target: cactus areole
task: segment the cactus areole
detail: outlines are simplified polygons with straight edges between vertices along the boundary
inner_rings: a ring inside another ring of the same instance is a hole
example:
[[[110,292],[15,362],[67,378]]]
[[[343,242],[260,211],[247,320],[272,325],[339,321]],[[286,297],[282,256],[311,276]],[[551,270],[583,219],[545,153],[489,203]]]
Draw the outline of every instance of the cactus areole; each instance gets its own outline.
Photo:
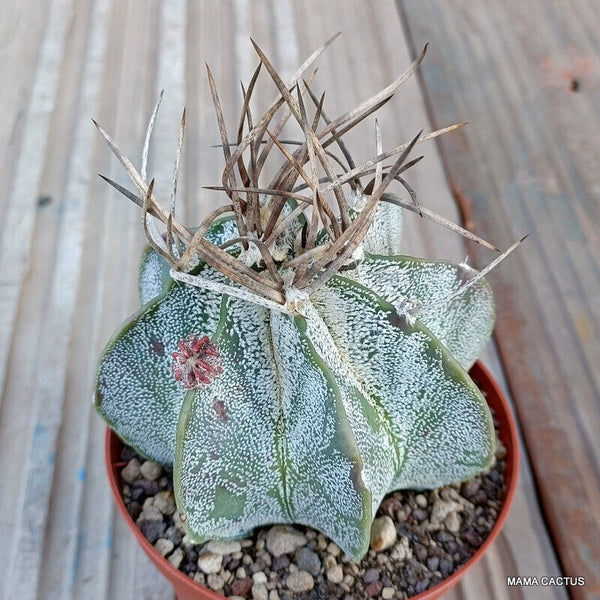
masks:
[[[111,338],[100,360],[95,397],[97,411],[124,441],[150,460],[173,466],[176,502],[192,540],[240,538],[258,526],[277,523],[303,524],[321,530],[356,560],[368,551],[371,524],[382,498],[391,491],[404,488],[434,488],[471,478],[489,466],[494,456],[494,429],[487,403],[467,372],[491,334],[494,320],[493,294],[481,274],[464,264],[402,256],[399,251],[402,210],[414,211],[489,247],[487,243],[418,205],[413,191],[400,174],[417,161],[407,157],[416,143],[453,128],[418,136],[411,142],[384,152],[377,123],[374,134],[374,159],[356,167],[341,136],[387,101],[423,59],[423,53],[405,74],[357,108],[331,120],[311,88],[312,78],[301,77],[328,43],[310,56],[290,82],[284,83],[258,46],[259,65],[246,91],[236,141],[228,137],[213,77],[209,76],[226,162],[220,188],[229,200],[192,230],[175,219],[175,197],[185,118],[180,130],[170,207],[166,208],[155,198],[153,181],[146,183],[146,158],[157,106],[150,121],[140,172],[122,153],[116,143],[98,126],[135,185],[135,192],[107,181],[141,207],[149,246],[142,258],[139,281],[142,308]],[[252,118],[249,101],[262,67],[274,84],[279,96],[260,119]],[[299,124],[299,141],[278,138],[287,120]],[[265,184],[263,166],[277,157],[280,161],[271,180]],[[394,183],[409,193],[407,199],[390,191]]]

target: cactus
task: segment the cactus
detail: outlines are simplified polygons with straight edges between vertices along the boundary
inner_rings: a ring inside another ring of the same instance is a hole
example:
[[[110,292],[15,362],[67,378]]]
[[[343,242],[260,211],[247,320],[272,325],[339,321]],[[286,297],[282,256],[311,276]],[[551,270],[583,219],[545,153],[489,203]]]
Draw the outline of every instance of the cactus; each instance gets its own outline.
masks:
[[[399,255],[401,210],[413,210],[489,247],[488,243],[420,206],[401,174],[420,159],[406,161],[416,143],[452,129],[440,130],[384,153],[376,124],[376,158],[356,168],[340,136],[386,102],[421,62],[425,50],[404,75],[356,109],[330,121],[311,88],[311,79],[299,86],[300,77],[330,42],[310,56],[287,85],[255,44],[260,62],[245,95],[236,144],[229,141],[212,73],[208,72],[226,162],[221,185],[230,203],[214,211],[193,231],[175,220],[175,194],[186,113],[182,119],[169,211],[155,198],[153,181],[146,183],[146,156],[158,103],[146,135],[141,172],[137,171],[106,132],[97,126],[137,187],[136,193],[106,180],[142,208],[144,226],[150,245],[142,257],[140,269],[140,309],[110,340],[100,361],[95,396],[96,409],[121,438],[150,460],[173,466],[176,503],[189,536],[196,541],[242,537],[260,524],[294,523],[312,526],[332,538],[351,558],[358,559],[368,551],[370,527],[381,500],[390,491],[405,488],[433,488],[471,478],[490,465],[494,454],[493,424],[487,404],[467,372],[491,334],[494,318],[493,295],[482,275],[466,265]],[[262,67],[268,72],[280,95],[261,118],[253,123],[248,103]],[[290,117],[298,122],[304,139],[290,150],[277,137]],[[284,160],[269,186],[260,187],[258,179],[265,161],[279,152]],[[388,191],[395,180],[412,196],[408,201]],[[326,149],[336,144],[347,163]],[[315,107],[310,117],[305,101],[309,98]],[[492,267],[518,245],[514,245],[493,262]],[[389,156],[398,156],[392,165],[382,164]]]

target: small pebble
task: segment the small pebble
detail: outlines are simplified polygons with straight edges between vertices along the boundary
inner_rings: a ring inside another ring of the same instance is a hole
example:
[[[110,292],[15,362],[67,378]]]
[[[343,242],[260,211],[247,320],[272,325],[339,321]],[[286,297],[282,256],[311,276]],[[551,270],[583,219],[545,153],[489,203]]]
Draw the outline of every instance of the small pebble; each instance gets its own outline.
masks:
[[[235,595],[239,596],[243,598],[248,598],[252,589],[253,585],[253,579],[245,577],[247,578],[237,579],[231,584],[231,593]]]
[[[296,593],[305,592],[314,589],[314,580],[311,574],[305,571],[298,571],[289,575],[286,580],[286,585],[289,590]]]
[[[261,571],[254,573],[252,577],[254,583],[257,584],[266,583],[267,581],[267,577],[265,573]]]
[[[420,522],[424,521],[428,516],[428,514],[426,510],[422,509],[414,509],[416,510],[412,511],[412,515],[414,519]]]
[[[474,478],[469,480],[463,484],[462,489],[462,495],[469,499],[475,495],[479,489],[481,484],[480,480],[478,478]]]
[[[198,568],[203,572],[207,574],[214,574],[219,572],[221,568],[223,559],[222,555],[208,552],[199,556],[197,562]]]
[[[327,552],[337,558],[340,554],[340,549],[334,542],[330,542],[327,547]]]
[[[179,568],[184,559],[184,553],[182,549],[181,548],[177,548],[168,558],[169,562],[176,568]]]
[[[277,572],[288,567],[290,563],[290,559],[286,556],[282,556],[277,558],[272,562],[272,570]]]
[[[266,545],[269,552],[275,557],[294,552],[298,548],[306,544],[306,537],[299,531],[289,526],[281,525],[275,525],[268,531],[266,539]]]
[[[183,538],[181,533],[175,526],[171,526],[166,530],[165,537],[166,538],[173,542],[174,545],[180,545]]]
[[[206,580],[208,587],[216,591],[221,590],[224,586],[224,581],[220,575],[212,573],[207,576]]]
[[[421,593],[428,589],[430,582],[429,578],[425,578],[417,582],[415,586],[415,590],[417,593]]]
[[[422,494],[417,494],[415,497],[415,501],[418,507],[422,509],[427,507],[428,501],[427,503],[427,498]]]
[[[390,556],[393,561],[401,562],[408,558],[412,557],[412,551],[410,548],[408,538],[403,536],[394,546]]]
[[[368,584],[371,583],[378,581],[380,577],[380,573],[378,569],[374,568],[370,568],[365,571],[365,573],[362,578],[364,582]]]
[[[461,522],[459,514],[457,512],[453,512],[449,514],[444,520],[444,524],[447,530],[452,533],[457,533],[460,528]]]
[[[323,564],[326,571],[332,568],[337,565],[337,562],[335,558],[330,554],[326,554],[324,558]]]
[[[153,496],[160,491],[160,487],[156,481],[152,481],[145,479],[137,479],[133,484],[134,488],[142,489],[143,493],[149,496]]]
[[[419,562],[423,563],[427,558],[428,554],[426,547],[422,544],[415,542],[413,545],[414,552],[415,556]]]
[[[141,466],[139,460],[136,458],[134,458],[129,461],[127,465],[122,469],[120,474],[122,479],[127,483],[131,484],[138,479],[141,475],[140,466]]]
[[[451,513],[461,510],[462,508],[460,504],[454,501],[450,501],[439,499],[437,499],[434,503],[431,511],[430,520],[433,523],[440,523],[444,521],[447,516]]]
[[[156,481],[161,476],[162,472],[162,467],[159,465],[151,461],[145,461],[140,468],[141,473],[146,480],[152,481]]]
[[[373,521],[371,528],[370,542],[371,548],[377,552],[380,552],[390,547],[396,542],[397,534],[393,520],[389,516],[385,515],[385,516],[377,518]]]
[[[242,546],[239,541],[228,541],[214,540],[209,542],[205,547],[206,551],[216,554],[226,555],[227,554],[233,554],[241,551]]]
[[[157,493],[154,497],[154,501],[153,505],[163,514],[169,516],[173,514],[176,510],[176,506],[173,492],[168,490]]]
[[[140,530],[150,543],[154,544],[158,539],[163,537],[166,529],[166,525],[163,521],[151,520],[142,520],[140,514],[140,518],[138,518],[137,524]]]
[[[171,540],[163,538],[159,538],[154,545],[157,550],[163,557],[168,555],[174,548],[174,544]]]
[[[269,593],[265,584],[263,583],[255,583],[252,588],[252,596],[253,600],[268,600],[269,596]]]
[[[440,561],[439,557],[434,556],[432,556],[427,559],[427,566],[430,571],[437,571],[439,567]]]
[[[327,570],[326,576],[327,580],[333,583],[339,584],[343,581],[344,577],[343,569],[341,565],[337,565]]]
[[[365,593],[366,593],[368,597],[375,597],[379,595],[382,590],[383,587],[381,582],[380,581],[376,581],[367,585],[365,588]]]
[[[310,573],[314,576],[318,575],[321,569],[321,561],[316,553],[304,546],[299,548],[298,548],[294,556],[294,560],[300,570],[306,571]]]
[[[280,600],[280,597],[278,591],[274,589],[269,592],[269,600]]]
[[[381,591],[381,598],[385,600],[389,600],[393,598],[395,594],[396,590],[394,587],[384,587]]]

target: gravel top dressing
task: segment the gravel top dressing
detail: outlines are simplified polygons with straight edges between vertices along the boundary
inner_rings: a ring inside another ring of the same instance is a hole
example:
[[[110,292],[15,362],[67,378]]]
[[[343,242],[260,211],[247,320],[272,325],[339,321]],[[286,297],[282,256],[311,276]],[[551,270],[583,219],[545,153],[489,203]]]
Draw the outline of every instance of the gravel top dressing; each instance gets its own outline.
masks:
[[[373,525],[370,550],[361,562],[353,562],[332,542],[321,533],[307,527],[280,525],[257,529],[250,538],[236,541],[214,541],[199,545],[193,544],[185,534],[175,505],[171,472],[141,458],[129,447],[122,448],[121,459],[127,465],[121,470],[122,492],[129,512],[146,538],[177,568],[203,585],[226,597],[259,600],[325,599],[408,598],[424,591],[442,581],[463,565],[483,543],[495,523],[504,495],[505,449],[497,439],[496,461],[490,471],[464,483],[422,492],[410,490],[392,493],[383,500]]]

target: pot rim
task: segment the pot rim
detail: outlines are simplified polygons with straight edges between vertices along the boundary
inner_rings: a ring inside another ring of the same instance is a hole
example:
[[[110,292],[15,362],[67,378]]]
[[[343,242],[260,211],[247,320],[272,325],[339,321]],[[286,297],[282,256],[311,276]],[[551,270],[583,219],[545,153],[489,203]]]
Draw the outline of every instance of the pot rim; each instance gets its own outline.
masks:
[[[506,397],[489,371],[481,362],[476,361],[469,373],[480,389],[484,388],[488,393],[486,400],[495,411],[494,418],[499,421],[499,437],[507,450],[506,459],[505,481],[506,489],[501,508],[493,527],[483,543],[467,561],[446,579],[418,595],[412,596],[410,600],[433,600],[456,585],[466,572],[476,564],[496,539],[506,520],[513,502],[517,487],[520,464],[520,452],[517,428],[511,408]],[[176,591],[181,588],[201,594],[208,600],[221,600],[225,597],[195,581],[171,564],[168,559],[162,556],[144,536],[137,526],[126,508],[119,483],[117,461],[115,460],[117,444],[122,442],[115,432],[107,426],[105,437],[105,463],[111,490],[120,513],[146,553],[157,567],[174,586]]]

